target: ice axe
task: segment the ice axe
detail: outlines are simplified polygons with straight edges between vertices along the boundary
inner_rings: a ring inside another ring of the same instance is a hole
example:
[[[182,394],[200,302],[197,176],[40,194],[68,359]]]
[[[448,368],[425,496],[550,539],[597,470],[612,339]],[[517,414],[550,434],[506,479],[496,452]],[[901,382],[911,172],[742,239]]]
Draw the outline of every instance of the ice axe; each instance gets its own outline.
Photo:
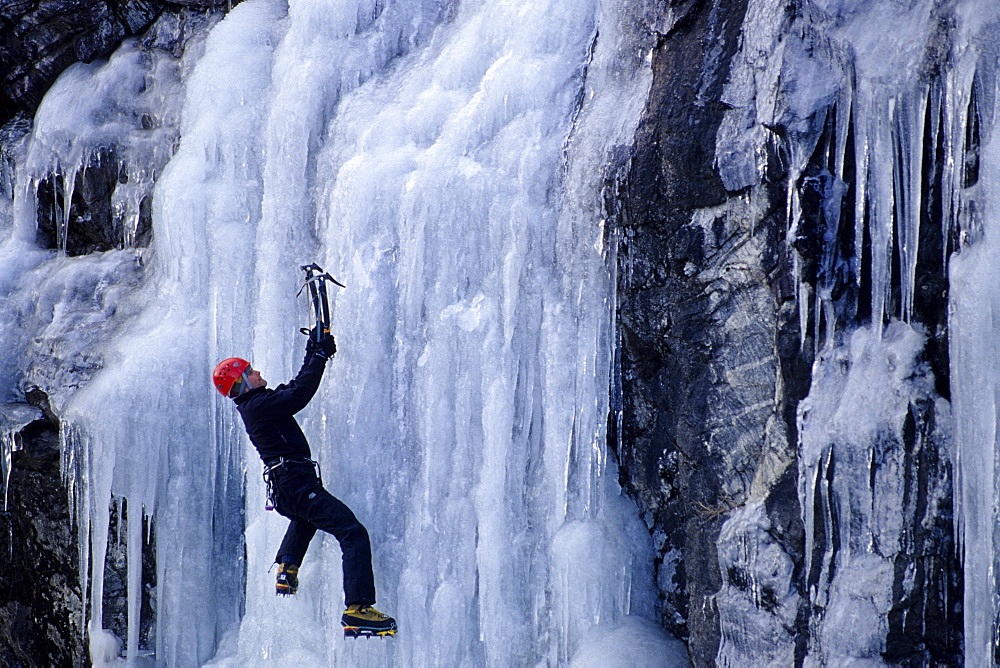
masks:
[[[314,335],[317,342],[326,334],[330,333],[330,313],[326,282],[329,281],[344,289],[346,286],[335,279],[326,272],[316,263],[300,266],[305,273],[305,281],[296,296],[300,295],[304,289],[308,288],[316,323],[314,330]],[[307,335],[311,332],[306,328],[300,328],[301,332]]]

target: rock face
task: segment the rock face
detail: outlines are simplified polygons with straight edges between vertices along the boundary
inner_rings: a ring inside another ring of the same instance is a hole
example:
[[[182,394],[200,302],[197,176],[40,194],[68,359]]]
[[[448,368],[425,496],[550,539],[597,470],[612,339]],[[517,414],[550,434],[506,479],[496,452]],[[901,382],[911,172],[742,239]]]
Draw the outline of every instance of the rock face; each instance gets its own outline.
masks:
[[[678,18],[653,52],[654,82],[619,211],[621,215],[620,296],[623,486],[636,499],[656,541],[664,625],[687,640],[694,665],[801,665],[806,657],[832,665],[857,658],[912,665],[961,662],[961,585],[953,532],[947,337],[947,273],[942,260],[954,246],[946,231],[958,225],[948,218],[944,124],[934,121],[950,113],[933,92],[912,146],[900,148],[924,157],[913,224],[920,238],[920,256],[907,259],[898,239],[880,252],[873,204],[862,197],[874,177],[855,165],[854,138],[871,128],[856,128],[845,110],[866,100],[862,82],[827,75],[854,55],[825,33],[832,19],[807,3],[750,2],[668,3]],[[947,29],[929,35],[923,81],[940,92]],[[810,86],[824,89],[803,113],[806,83],[796,80],[796,68],[807,66]],[[897,404],[880,406],[881,395],[865,397],[865,388],[896,389]],[[975,164],[975,119],[969,119],[968,163]],[[870,637],[842,625],[844,613],[860,620]],[[915,262],[912,289],[898,267]],[[905,169],[889,158],[886,178]],[[954,25],[947,16],[935,16],[930,25]],[[913,199],[907,193],[889,192],[899,202]]]
[[[716,134],[724,109],[719,102],[741,27],[746,3],[725,3],[725,7],[690,4],[670,35],[665,35],[654,54],[654,82],[647,116],[638,136],[634,168],[627,187],[620,275],[624,423],[623,427],[625,486],[637,500],[656,539],[661,557],[658,580],[665,599],[664,622],[674,633],[690,639],[691,653],[707,662],[714,654],[720,634],[712,605],[702,605],[721,586],[715,543],[726,512],[744,503],[765,439],[765,430],[772,413],[780,359],[775,346],[781,299],[771,291],[781,277],[779,233],[782,226],[781,188],[762,188],[748,199],[730,198],[713,167]],[[787,431],[787,420],[771,420],[777,436]]]
[[[161,0],[58,0],[54,2],[41,2],[34,0],[16,0],[0,6],[0,124],[6,123],[20,111],[33,111],[49,87],[66,67],[76,62],[88,62],[110,55],[122,40],[143,31],[165,8],[174,11],[185,5],[201,8],[224,8],[233,4],[222,0],[199,0],[168,2]]]

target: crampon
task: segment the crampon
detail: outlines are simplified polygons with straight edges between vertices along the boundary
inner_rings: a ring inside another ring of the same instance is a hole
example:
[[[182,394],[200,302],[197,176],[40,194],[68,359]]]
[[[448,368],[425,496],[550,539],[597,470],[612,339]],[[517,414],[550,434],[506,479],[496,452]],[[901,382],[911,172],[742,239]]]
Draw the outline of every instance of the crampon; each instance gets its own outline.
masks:
[[[394,637],[397,633],[396,629],[381,630],[344,626],[344,636],[347,638],[372,637]]]

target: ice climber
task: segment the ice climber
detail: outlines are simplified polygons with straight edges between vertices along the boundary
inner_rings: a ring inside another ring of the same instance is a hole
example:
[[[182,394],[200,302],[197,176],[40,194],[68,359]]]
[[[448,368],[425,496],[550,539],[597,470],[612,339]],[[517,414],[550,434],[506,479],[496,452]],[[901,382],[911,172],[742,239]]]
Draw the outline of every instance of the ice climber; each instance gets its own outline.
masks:
[[[248,435],[264,463],[269,498],[278,512],[290,521],[276,556],[277,570],[276,594],[294,595],[298,587],[298,568],[317,529],[331,533],[341,546],[346,610],[341,618],[346,636],[395,635],[396,621],[372,607],[376,600],[369,533],[346,505],[323,488],[318,465],[311,458],[310,447],[294,416],[307,405],[317,391],[327,362],[337,352],[334,337],[328,333],[317,336],[315,329],[309,339],[303,364],[294,379],[273,389],[267,388],[267,381],[243,358],[229,358],[219,363],[213,373],[214,384],[220,393],[233,399],[245,425]]]

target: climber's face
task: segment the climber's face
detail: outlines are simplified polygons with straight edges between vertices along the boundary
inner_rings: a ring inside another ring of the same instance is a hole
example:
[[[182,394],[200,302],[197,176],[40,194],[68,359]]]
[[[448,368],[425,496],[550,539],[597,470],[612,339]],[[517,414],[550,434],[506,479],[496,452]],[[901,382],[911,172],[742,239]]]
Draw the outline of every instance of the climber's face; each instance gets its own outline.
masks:
[[[267,381],[263,379],[259,371],[253,368],[247,376],[250,386],[255,389],[261,387],[266,387]]]

